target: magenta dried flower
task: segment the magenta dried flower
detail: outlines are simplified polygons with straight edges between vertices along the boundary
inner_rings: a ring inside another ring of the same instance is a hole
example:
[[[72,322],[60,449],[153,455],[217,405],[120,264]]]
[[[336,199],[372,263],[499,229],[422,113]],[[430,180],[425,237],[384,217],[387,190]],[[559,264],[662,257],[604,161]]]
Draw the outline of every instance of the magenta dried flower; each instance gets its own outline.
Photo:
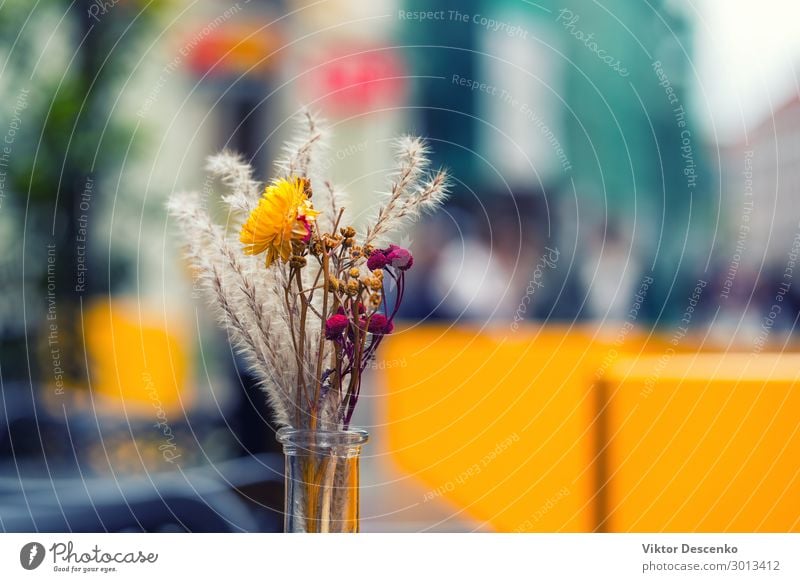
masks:
[[[392,332],[394,327],[392,322],[385,316],[379,313],[377,313],[372,315],[368,322],[367,331],[376,335],[386,335]]]
[[[388,264],[388,260],[383,251],[379,250],[374,250],[370,255],[367,261],[367,267],[372,271],[382,269]]]
[[[325,335],[326,339],[333,340],[339,338],[347,328],[348,324],[348,319],[345,315],[336,313],[325,321]]]
[[[390,245],[389,252],[385,254],[385,258],[390,265],[403,271],[410,269],[413,265],[413,257],[409,250],[395,245]]]

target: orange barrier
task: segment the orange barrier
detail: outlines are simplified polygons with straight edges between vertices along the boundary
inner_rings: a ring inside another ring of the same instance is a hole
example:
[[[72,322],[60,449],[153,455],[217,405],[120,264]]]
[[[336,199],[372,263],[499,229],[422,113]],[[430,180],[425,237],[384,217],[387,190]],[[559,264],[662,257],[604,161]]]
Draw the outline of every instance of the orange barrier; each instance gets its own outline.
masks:
[[[800,492],[798,488],[800,392],[794,386],[800,367],[795,356],[761,356],[745,370],[736,356],[694,355],[688,341],[673,351],[665,338],[650,338],[637,332],[600,337],[594,330],[548,327],[490,331],[430,325],[397,333],[385,346],[387,395],[381,399],[388,448],[395,465],[419,482],[425,498],[443,498],[460,512],[499,531],[683,531],[688,530],[797,531],[800,512]],[[661,369],[656,385],[650,385],[654,365]]]
[[[594,438],[592,428],[594,404],[590,380],[605,356],[586,332],[546,329],[491,333],[459,328],[425,327],[397,334],[387,343],[383,356],[387,362],[404,361],[403,365],[386,368],[387,392],[385,400],[386,439],[392,457],[402,470],[418,479],[429,497],[446,498],[469,516],[502,531],[591,531],[596,518],[592,501],[595,480],[593,464]]]
[[[606,376],[607,422],[606,489],[604,514],[609,531],[692,531],[779,532],[800,531],[800,355],[752,354],[668,354],[617,361]]]
[[[171,326],[166,328],[166,316],[125,300],[97,301],[86,308],[84,316],[87,349],[96,408],[118,414],[144,414],[151,416],[155,413],[178,413],[192,405],[194,395],[187,382],[189,360],[187,326],[170,316]]]

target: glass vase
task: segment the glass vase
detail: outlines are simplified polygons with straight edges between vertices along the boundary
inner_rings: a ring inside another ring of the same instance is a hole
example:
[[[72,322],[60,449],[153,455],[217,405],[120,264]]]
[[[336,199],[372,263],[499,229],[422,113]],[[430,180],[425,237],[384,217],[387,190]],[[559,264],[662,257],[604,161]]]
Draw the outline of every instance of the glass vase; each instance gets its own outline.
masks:
[[[277,431],[278,442],[282,443],[285,455],[285,482],[284,529],[287,533],[303,532],[318,533],[355,533],[359,531],[359,459],[362,446],[368,441],[368,432],[361,430],[329,431],[296,429],[285,427]]]

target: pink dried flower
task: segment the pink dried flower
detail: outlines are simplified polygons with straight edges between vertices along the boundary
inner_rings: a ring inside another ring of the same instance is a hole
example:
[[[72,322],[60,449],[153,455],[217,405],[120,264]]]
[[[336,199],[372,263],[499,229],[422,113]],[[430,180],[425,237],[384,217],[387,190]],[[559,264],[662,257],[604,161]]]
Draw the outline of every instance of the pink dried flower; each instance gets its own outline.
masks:
[[[386,260],[392,266],[401,270],[401,271],[405,271],[409,269],[413,266],[413,256],[407,249],[394,245],[390,245],[389,251],[388,253],[384,252]]]
[[[348,325],[348,319],[345,315],[336,313],[325,321],[325,335],[326,339],[332,340],[336,339],[342,335]]]

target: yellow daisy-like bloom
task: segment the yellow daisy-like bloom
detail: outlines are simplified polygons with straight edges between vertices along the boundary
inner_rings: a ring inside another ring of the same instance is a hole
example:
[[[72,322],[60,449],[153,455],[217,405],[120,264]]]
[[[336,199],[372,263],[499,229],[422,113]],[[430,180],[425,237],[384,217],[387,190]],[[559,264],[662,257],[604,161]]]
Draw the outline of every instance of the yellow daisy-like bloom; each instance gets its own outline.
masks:
[[[292,254],[292,243],[296,241],[309,242],[311,235],[311,226],[320,212],[314,210],[308,194],[310,188],[309,181],[305,178],[278,179],[266,188],[257,206],[251,213],[241,230],[240,241],[243,245],[245,254],[256,255],[266,251],[266,266],[269,267],[277,258],[287,262]]]

